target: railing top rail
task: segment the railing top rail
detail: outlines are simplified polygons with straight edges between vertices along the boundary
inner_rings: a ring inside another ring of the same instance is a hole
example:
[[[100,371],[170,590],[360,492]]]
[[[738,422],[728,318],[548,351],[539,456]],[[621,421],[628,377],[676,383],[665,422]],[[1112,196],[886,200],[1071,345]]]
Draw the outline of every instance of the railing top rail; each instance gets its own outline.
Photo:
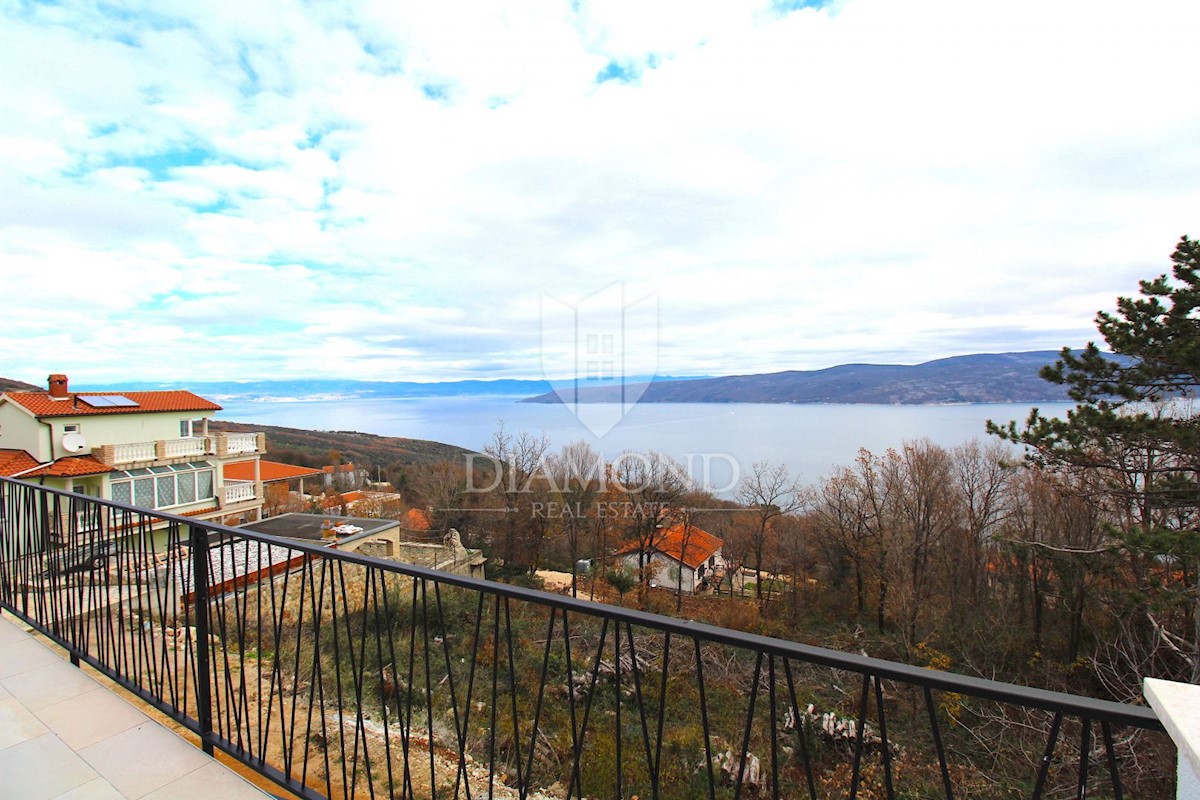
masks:
[[[599,617],[692,638],[833,668],[980,698],[1046,710],[1060,711],[1067,715],[1160,731],[1165,729],[1151,708],[941,671],[718,627],[713,625],[465,576],[330,548],[322,544],[256,532],[96,498],[0,477],[0,499],[7,485],[29,488],[64,497],[69,501],[95,503],[180,524],[307,553],[316,558],[331,559],[590,616]]]

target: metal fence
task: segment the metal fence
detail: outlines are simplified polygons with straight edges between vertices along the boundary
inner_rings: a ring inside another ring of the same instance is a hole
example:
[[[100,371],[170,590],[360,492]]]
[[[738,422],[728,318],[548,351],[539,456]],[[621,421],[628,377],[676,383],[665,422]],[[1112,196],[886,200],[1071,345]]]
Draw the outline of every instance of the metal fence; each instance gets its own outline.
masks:
[[[1086,796],[1123,797],[1122,772],[1161,725],[1148,708],[1035,689],[901,664],[389,561],[0,479],[0,605],[65,647],[75,663],[86,662],[199,735],[205,751],[221,750],[301,797],[629,798]]]

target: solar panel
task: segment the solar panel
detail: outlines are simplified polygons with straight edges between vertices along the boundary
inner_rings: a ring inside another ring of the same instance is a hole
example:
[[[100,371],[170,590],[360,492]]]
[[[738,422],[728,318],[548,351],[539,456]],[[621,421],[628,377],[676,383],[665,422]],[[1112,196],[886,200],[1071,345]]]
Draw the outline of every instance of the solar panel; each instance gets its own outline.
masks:
[[[80,397],[85,403],[95,408],[120,407],[138,407],[138,403],[123,395],[86,395]]]

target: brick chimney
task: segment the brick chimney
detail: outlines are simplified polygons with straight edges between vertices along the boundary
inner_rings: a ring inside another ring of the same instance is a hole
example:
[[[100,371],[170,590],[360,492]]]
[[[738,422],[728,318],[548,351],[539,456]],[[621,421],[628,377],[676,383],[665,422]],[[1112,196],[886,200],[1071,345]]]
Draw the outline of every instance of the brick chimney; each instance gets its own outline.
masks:
[[[68,386],[68,377],[64,374],[52,374],[48,376],[48,387],[50,397],[56,399],[67,399],[69,395]]]

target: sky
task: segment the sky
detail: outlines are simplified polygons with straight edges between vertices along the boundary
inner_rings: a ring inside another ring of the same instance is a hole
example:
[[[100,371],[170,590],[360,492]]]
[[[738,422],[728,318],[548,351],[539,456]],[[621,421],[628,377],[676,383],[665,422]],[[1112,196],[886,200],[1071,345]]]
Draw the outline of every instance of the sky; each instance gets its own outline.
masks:
[[[613,343],[628,374],[713,375],[819,368],[847,362],[912,363],[963,353],[1061,348],[1095,339],[1094,314],[1164,270],[1180,235],[1200,236],[1200,121],[1194,39],[1200,8],[1194,0],[1009,0],[562,0],[267,3],[179,0],[44,3],[0,0],[0,376],[42,384],[50,371],[88,382],[304,378],[419,380],[563,377],[564,353],[592,341]],[[587,340],[589,318],[616,338]]]

